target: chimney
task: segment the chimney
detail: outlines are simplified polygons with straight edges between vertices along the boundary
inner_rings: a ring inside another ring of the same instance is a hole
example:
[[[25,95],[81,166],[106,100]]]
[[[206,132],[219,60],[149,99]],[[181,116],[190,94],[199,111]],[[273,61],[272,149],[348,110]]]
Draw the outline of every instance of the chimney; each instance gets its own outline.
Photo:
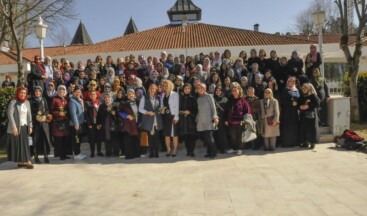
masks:
[[[188,20],[186,15],[185,14],[182,18],[182,32],[185,32],[185,28],[186,28],[188,24]]]
[[[255,32],[259,32],[259,24],[257,22],[254,26],[254,30]]]

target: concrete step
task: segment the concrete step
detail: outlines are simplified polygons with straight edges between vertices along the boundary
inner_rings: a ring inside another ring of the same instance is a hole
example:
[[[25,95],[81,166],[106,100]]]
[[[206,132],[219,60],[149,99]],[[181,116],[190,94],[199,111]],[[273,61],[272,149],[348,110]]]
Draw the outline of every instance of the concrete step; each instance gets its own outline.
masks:
[[[330,127],[319,127],[319,131],[321,135],[324,134],[330,134],[331,130]]]
[[[334,135],[329,133],[327,134],[321,134],[320,137],[320,143],[330,143],[334,142]]]

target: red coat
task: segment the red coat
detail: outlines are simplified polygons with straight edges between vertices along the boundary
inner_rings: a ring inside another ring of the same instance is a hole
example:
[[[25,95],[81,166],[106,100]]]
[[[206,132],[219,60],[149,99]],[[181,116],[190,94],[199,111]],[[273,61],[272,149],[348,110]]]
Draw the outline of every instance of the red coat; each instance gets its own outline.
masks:
[[[126,119],[122,119],[123,124],[122,125],[122,131],[127,133],[127,134],[131,136],[135,136],[138,135],[138,131],[136,119],[132,120]],[[127,103],[123,102],[122,104],[121,102],[120,108],[119,106],[121,112],[123,112],[129,115],[134,115],[134,113],[129,103]]]
[[[63,101],[62,98],[58,96],[57,96],[53,98],[50,104],[50,113],[51,113],[53,117],[52,128],[52,135],[58,137],[67,136],[69,135],[69,131],[68,104],[68,99],[65,97]],[[61,122],[66,122],[66,126],[65,130],[60,130],[59,128],[59,124],[63,123]],[[62,109],[66,112],[66,116],[59,116],[59,114]]]
[[[90,97],[89,94],[90,96],[90,91],[85,91],[83,95],[83,100],[86,101],[90,101]],[[99,91],[96,91],[97,96],[97,100],[101,99],[100,98],[100,94],[101,95]]]

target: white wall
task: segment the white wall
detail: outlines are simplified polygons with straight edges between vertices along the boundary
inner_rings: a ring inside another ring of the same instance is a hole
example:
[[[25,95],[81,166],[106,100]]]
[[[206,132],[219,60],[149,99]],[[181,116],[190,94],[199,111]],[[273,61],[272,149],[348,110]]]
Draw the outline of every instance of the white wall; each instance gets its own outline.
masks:
[[[18,70],[17,64],[1,65],[0,63],[0,83],[4,81],[5,79],[5,75],[7,74],[11,75],[12,79],[12,80],[16,82],[17,78]],[[24,73],[25,71],[25,77],[30,71],[30,64],[28,61],[27,63],[23,63]]]

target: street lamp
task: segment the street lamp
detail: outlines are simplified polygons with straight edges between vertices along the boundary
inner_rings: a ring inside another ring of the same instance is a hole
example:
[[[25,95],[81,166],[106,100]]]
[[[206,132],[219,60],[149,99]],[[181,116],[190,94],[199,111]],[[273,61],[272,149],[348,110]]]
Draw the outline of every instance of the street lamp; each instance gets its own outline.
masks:
[[[311,15],[313,15],[313,23],[317,26],[318,30],[319,52],[320,50],[321,59],[322,63],[320,67],[321,71],[321,74],[323,78],[324,76],[324,68],[323,51],[322,47],[323,45],[323,37],[322,32],[325,19],[325,12],[323,11],[317,11]]]
[[[43,40],[45,39],[46,35],[46,31],[48,26],[44,24],[43,25],[43,20],[41,16],[39,16],[39,21],[35,27],[36,35],[40,42],[41,59],[43,63],[44,59],[44,53]]]

